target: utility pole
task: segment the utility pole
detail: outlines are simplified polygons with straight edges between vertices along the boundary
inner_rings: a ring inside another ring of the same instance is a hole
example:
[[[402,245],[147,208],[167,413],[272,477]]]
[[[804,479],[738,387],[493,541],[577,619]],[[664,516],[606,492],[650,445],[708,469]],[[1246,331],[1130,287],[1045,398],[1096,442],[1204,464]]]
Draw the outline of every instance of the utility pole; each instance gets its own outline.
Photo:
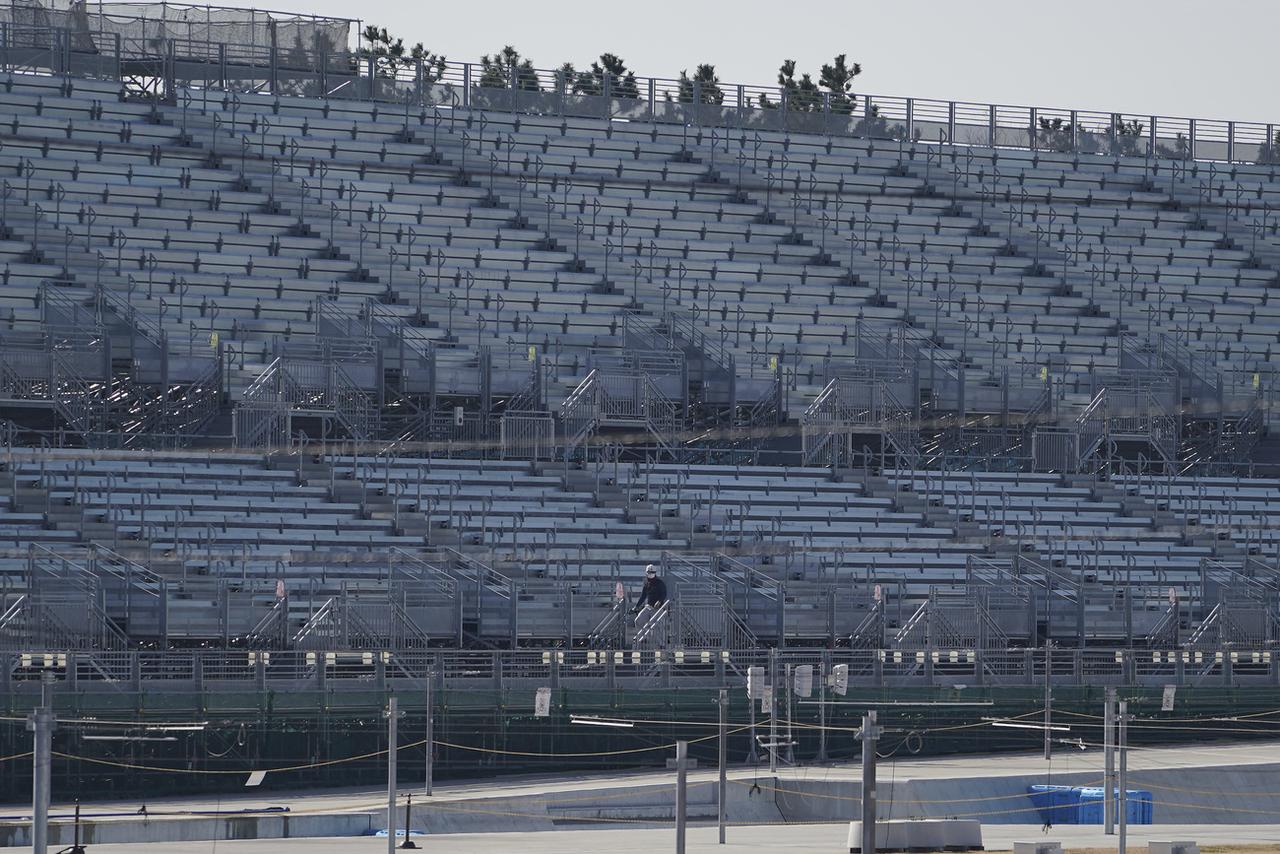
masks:
[[[676,803],[676,854],[685,854],[687,810],[687,741],[677,741],[676,746],[677,780]]]
[[[1115,741],[1115,711],[1116,693],[1114,688],[1107,688],[1104,710],[1104,822],[1106,835],[1115,835],[1115,790],[1116,786],[1114,749]]]
[[[388,774],[387,781],[388,799],[387,814],[388,854],[395,854],[396,844],[397,750],[397,719],[398,715],[397,700],[396,696],[390,696],[388,703],[387,711],[388,725]]]
[[[717,808],[718,816],[718,841],[721,845],[725,844],[726,836],[727,802],[726,796],[727,792],[726,766],[727,760],[727,729],[728,691],[724,688],[720,688],[718,697],[719,715]]]
[[[876,819],[877,815],[876,794],[876,745],[881,731],[877,724],[877,711],[871,710],[864,715],[859,736],[862,742],[862,854],[873,854],[876,850]]]
[[[1127,726],[1129,719],[1127,711],[1127,701],[1119,701],[1119,738],[1119,817],[1118,854],[1126,854],[1127,849]]]
[[[433,795],[433,743],[434,739],[433,700],[433,682],[434,674],[428,667],[425,692],[425,712],[426,716],[425,729],[425,795],[429,797]]]
[[[48,838],[48,818],[51,796],[52,734],[55,724],[51,700],[52,675],[46,672],[42,676],[41,695],[41,706],[29,715],[27,729],[34,734],[33,759],[33,789],[32,846],[33,854],[47,854]]]

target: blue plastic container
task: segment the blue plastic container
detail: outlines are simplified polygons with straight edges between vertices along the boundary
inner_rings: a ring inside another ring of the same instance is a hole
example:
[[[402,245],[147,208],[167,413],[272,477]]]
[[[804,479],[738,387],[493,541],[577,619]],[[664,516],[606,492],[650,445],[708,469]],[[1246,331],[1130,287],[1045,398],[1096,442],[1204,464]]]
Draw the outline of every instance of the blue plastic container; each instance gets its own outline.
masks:
[[[1079,824],[1100,825],[1104,823],[1104,790],[1100,787],[1077,787],[1053,785],[1034,785],[1027,788],[1032,804],[1036,807],[1042,822],[1053,824]],[[1127,823],[1132,824],[1152,824],[1154,815],[1152,792],[1144,790],[1127,790]],[[1119,790],[1115,789],[1115,797],[1119,797]]]
[[[1037,809],[1041,822],[1053,824],[1076,824],[1079,810],[1079,789],[1073,787],[1057,785],[1032,785],[1027,788],[1032,803]]]
[[[1104,790],[1100,787],[1084,787],[1079,789],[1079,819],[1077,823],[1099,825],[1104,823]],[[1126,800],[1127,823],[1135,825],[1140,824],[1148,825],[1153,823],[1153,794],[1146,790],[1128,790]],[[1114,793],[1118,806],[1119,789],[1115,789]]]

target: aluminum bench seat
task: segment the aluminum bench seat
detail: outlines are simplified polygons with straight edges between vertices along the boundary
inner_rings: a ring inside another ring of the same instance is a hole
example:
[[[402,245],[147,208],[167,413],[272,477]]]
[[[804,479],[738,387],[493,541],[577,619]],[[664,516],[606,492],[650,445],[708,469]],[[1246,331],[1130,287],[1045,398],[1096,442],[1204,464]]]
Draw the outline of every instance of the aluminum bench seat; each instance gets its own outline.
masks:
[[[93,142],[99,141],[154,145],[173,142],[181,136],[179,129],[169,126],[128,121],[99,120],[35,115],[15,112],[11,109],[0,109],[0,128],[12,136],[40,139],[63,139]]]

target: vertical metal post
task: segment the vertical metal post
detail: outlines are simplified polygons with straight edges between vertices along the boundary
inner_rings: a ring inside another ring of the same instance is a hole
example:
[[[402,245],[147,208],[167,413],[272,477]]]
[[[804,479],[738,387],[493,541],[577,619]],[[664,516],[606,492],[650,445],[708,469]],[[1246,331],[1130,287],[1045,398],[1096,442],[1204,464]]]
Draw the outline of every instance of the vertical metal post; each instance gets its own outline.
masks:
[[[862,743],[862,833],[861,848],[862,854],[873,854],[876,850],[876,745],[879,734],[877,723],[877,712],[873,710],[864,714],[860,736]]]
[[[1047,761],[1051,760],[1051,714],[1052,698],[1051,677],[1052,669],[1051,665],[1052,641],[1046,643],[1045,654],[1044,715],[1044,759]]]
[[[425,795],[429,797],[433,795],[433,753],[434,731],[434,708],[433,687],[434,673],[432,669],[428,668],[425,693],[425,712],[426,716],[425,731],[425,769],[424,773],[425,783]]]
[[[791,664],[786,664],[785,669],[786,695],[786,711],[787,715],[786,728],[787,748],[786,755],[788,763],[794,764],[793,743],[794,743],[792,717],[793,713],[793,668]]]
[[[1118,854],[1126,854],[1127,840],[1127,726],[1128,719],[1127,708],[1127,701],[1119,701],[1119,771],[1118,776],[1119,796],[1118,803],[1119,817]]]
[[[407,793],[404,824],[405,830],[405,841],[398,847],[402,850],[406,849],[413,850],[418,848],[417,844],[410,838],[411,818],[412,792]]]
[[[826,684],[828,668],[827,664],[824,660],[819,666],[819,744],[817,756],[817,762],[827,762],[826,697]]]
[[[397,698],[393,696],[388,700],[387,715],[388,749],[387,810],[388,854],[394,854],[396,847],[396,802],[397,790],[396,786],[397,772]]]
[[[268,22],[268,30],[270,38],[269,51],[270,62],[269,67],[270,83],[272,95],[280,95],[278,68],[278,45],[277,22],[273,20]]]
[[[54,719],[50,695],[52,684],[52,674],[45,673],[42,677],[42,698],[40,707],[32,712],[28,721],[28,729],[34,733],[33,758],[33,787],[32,848],[33,854],[46,854],[48,842],[48,818],[51,796],[51,744]]]
[[[717,791],[718,819],[718,844],[725,844],[726,835],[727,801],[726,797],[727,791],[726,769],[727,761],[727,729],[728,691],[724,688],[720,688],[718,697],[719,713],[718,764],[718,787]]]
[[[676,746],[677,779],[676,802],[676,854],[685,854],[685,846],[687,811],[687,741],[677,741]]]
[[[1114,754],[1115,734],[1115,688],[1107,688],[1104,706],[1104,825],[1106,835],[1113,835],[1115,831],[1115,758]]]
[[[778,705],[777,652],[776,647],[770,649],[769,696],[770,700],[769,707],[769,744],[770,774],[777,773],[777,713]]]

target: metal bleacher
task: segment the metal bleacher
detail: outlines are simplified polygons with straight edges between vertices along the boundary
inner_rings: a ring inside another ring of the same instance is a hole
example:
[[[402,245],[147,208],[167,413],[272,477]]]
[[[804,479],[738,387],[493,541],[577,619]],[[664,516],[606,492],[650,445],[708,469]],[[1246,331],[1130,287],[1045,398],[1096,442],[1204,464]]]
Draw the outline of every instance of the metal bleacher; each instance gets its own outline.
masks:
[[[0,648],[77,651],[214,650],[417,653],[427,649],[704,650],[745,655],[766,646],[880,651],[881,662],[931,648],[994,656],[1016,649],[1266,650],[1280,640],[1280,480],[1273,438],[1280,342],[1280,188],[1276,126],[863,96],[802,110],[752,87],[640,79],[635,98],[569,87],[560,71],[496,81],[468,63],[389,63],[345,49],[230,44],[33,25],[0,15],[0,596]],[[626,614],[646,563],[660,565],[672,599],[640,630]]]

